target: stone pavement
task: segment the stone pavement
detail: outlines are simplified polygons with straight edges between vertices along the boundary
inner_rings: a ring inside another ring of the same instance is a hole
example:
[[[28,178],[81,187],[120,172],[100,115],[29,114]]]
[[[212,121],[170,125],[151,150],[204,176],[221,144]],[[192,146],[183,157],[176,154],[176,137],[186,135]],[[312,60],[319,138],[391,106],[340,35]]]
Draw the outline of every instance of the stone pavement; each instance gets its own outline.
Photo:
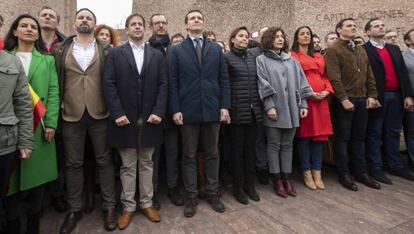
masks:
[[[414,233],[414,183],[390,175],[394,185],[382,185],[382,190],[375,190],[358,183],[359,191],[355,192],[346,190],[337,182],[335,173],[332,168],[326,168],[324,178],[327,187],[325,191],[312,191],[304,187],[299,175],[295,175],[295,186],[298,193],[296,198],[290,197],[286,199],[276,196],[273,191],[271,185],[257,185],[257,189],[261,198],[260,202],[251,201],[249,205],[243,205],[234,200],[230,188],[224,188],[222,199],[226,207],[226,212],[222,214],[214,212],[205,200],[200,200],[197,214],[192,218],[184,218],[183,213],[183,208],[174,206],[169,200],[165,193],[161,194],[160,198],[162,206],[161,211],[162,220],[159,224],[150,222],[141,212],[137,212],[131,225],[124,231],[117,230],[111,233],[135,234],[140,233],[254,233],[375,233]],[[98,206],[92,214],[84,215],[73,234],[85,234],[106,233],[103,227],[103,221],[100,207]],[[58,233],[59,225],[64,221],[64,214],[58,214],[48,207],[41,222],[41,233]]]

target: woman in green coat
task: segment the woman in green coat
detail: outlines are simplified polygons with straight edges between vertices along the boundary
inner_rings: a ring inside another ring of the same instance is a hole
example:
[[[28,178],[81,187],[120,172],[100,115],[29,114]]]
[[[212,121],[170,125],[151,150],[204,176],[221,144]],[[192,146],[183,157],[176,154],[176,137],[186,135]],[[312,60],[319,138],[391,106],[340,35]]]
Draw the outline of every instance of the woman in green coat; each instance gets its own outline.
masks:
[[[10,29],[6,37],[5,49],[10,51],[22,60],[21,61],[26,74],[28,78],[28,82],[45,106],[46,110],[42,120],[34,130],[34,137],[35,149],[29,158],[20,160],[19,165],[14,172],[9,189],[9,195],[6,201],[6,209],[8,220],[8,233],[20,233],[20,222],[19,217],[23,211],[27,218],[27,231],[33,232],[39,229],[39,220],[44,189],[45,184],[57,178],[56,154],[54,135],[57,124],[59,108],[59,96],[57,75],[55,67],[55,62],[52,56],[41,53],[44,44],[41,40],[41,33],[38,21],[31,15],[25,14],[19,16],[12,24]]]

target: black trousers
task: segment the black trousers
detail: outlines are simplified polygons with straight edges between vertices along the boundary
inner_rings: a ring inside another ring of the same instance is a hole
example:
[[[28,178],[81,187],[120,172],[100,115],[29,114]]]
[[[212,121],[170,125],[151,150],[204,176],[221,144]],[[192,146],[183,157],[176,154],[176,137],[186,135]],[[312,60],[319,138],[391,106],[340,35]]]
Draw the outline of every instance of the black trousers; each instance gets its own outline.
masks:
[[[242,190],[244,186],[251,186],[254,184],[255,168],[256,142],[257,130],[258,126],[255,122],[250,124],[231,124],[231,143],[232,147],[231,156],[231,163],[233,178],[233,184],[234,192],[238,192]]]
[[[353,103],[355,107],[354,111],[346,111],[338,100],[334,99],[332,103],[332,109],[334,130],[335,134],[334,143],[335,163],[337,167],[339,175],[345,175],[349,174],[349,168],[353,174],[367,173],[365,146],[365,142],[368,119],[368,111],[366,108],[366,98],[348,98]]]

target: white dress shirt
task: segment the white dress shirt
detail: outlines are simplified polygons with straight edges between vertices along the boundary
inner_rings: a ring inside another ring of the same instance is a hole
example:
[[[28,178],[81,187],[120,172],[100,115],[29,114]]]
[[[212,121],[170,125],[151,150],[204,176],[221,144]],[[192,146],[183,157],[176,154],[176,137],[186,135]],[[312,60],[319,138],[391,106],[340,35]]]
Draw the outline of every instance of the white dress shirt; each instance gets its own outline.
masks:
[[[382,43],[377,43],[376,41],[372,40],[370,40],[371,44],[375,47],[380,49],[384,49],[385,45],[385,44],[384,40]]]
[[[74,43],[72,52],[75,59],[84,72],[89,66],[95,53],[96,40],[95,39],[89,44],[85,47],[77,42],[76,37],[72,39]]]
[[[139,74],[141,74],[141,72],[144,60],[144,53],[145,43],[142,44],[138,46],[132,42],[130,40],[129,43],[132,49],[135,61]]]
[[[410,48],[409,49],[411,52],[412,53],[414,54],[414,49]]]

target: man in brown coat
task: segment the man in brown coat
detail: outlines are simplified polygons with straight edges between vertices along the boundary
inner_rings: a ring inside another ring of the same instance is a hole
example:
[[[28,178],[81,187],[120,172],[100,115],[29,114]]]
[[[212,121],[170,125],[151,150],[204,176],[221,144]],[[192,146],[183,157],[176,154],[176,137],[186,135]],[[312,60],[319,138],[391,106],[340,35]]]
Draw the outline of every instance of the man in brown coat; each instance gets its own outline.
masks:
[[[346,188],[353,191],[357,191],[359,189],[350,176],[348,164],[356,179],[371,188],[380,189],[380,185],[371,178],[367,173],[365,149],[365,141],[368,118],[368,109],[373,109],[379,106],[375,81],[365,50],[361,46],[356,46],[352,39],[356,36],[357,26],[354,19],[350,18],[346,18],[338,22],[335,29],[339,39],[332,47],[327,50],[325,57],[327,74],[335,92],[335,97],[332,103],[333,122],[335,131],[334,152],[335,150],[335,162],[338,170],[339,178],[339,182]]]
[[[94,149],[102,194],[105,225],[105,230],[112,230],[116,229],[115,210],[115,193],[114,170],[111,155],[111,150],[106,142],[107,122],[109,114],[102,90],[102,79],[104,63],[104,47],[93,35],[93,30],[96,24],[96,18],[93,12],[83,7],[76,14],[75,27],[77,32],[75,36],[69,37],[55,48],[55,52],[61,98],[61,124],[65,155],[65,164],[67,196],[69,211],[60,229],[60,233],[71,233],[82,216],[82,210],[81,196],[84,177],[83,172],[84,150],[86,134],[90,136]]]

